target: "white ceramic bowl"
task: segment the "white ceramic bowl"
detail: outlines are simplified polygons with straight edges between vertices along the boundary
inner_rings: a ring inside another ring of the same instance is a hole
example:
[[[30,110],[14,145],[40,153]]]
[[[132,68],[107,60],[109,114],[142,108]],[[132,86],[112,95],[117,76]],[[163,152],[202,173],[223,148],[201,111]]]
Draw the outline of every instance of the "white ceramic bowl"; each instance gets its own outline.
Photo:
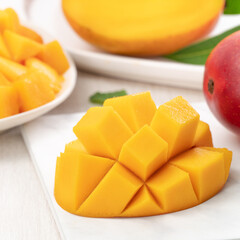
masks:
[[[66,55],[70,65],[70,67],[66,72],[64,75],[65,80],[62,86],[62,88],[54,100],[46,104],[32,110],[18,114],[8,117],[1,119],[0,120],[0,131],[2,131],[15,127],[32,120],[48,112],[66,100],[73,90],[75,86],[77,76],[77,72],[76,67],[71,57],[65,52]],[[29,24],[25,24],[26,26],[31,28],[38,32],[42,37],[45,43],[55,39],[47,33],[44,31]]]

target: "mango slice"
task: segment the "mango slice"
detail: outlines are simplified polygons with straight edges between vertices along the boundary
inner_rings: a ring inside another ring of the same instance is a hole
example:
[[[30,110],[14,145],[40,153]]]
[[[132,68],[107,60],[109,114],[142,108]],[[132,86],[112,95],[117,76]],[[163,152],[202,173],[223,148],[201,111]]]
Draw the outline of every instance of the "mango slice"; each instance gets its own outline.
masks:
[[[62,208],[74,214],[87,217],[132,217],[149,216],[174,212],[193,207],[207,200],[219,192],[223,187],[228,177],[231,164],[232,152],[225,148],[213,148],[211,134],[209,127],[206,123],[199,121],[199,115],[184,98],[178,97],[160,106],[157,110],[151,99],[150,92],[110,99],[106,101],[103,107],[91,107],[73,129],[77,139],[67,144],[64,151],[57,159],[55,186],[55,196],[56,200]]]
[[[198,201],[196,196],[188,173],[176,167],[169,164],[167,164],[162,168],[151,178],[147,182],[148,187],[157,200],[160,205],[164,210],[165,212],[169,212],[182,210],[197,205]]]
[[[157,110],[152,120],[151,125],[154,131],[168,143],[169,148],[168,157],[172,157],[186,150],[192,146],[195,134],[199,121],[199,115],[190,105],[186,100],[181,97],[177,97],[166,103],[161,105]]]
[[[113,109],[112,107],[94,107],[89,109],[82,119],[78,123],[73,130],[75,134],[80,140],[89,153],[96,155],[113,159],[117,159],[123,144],[127,139],[131,137],[132,133],[131,131],[125,123],[120,117]]]
[[[0,57],[0,72],[4,75],[5,75],[7,79],[12,82],[16,81],[18,77],[26,73],[27,72],[27,68],[24,66],[20,64],[2,57]]]
[[[63,81],[63,77],[58,74],[55,70],[48,65],[36,58],[30,58],[26,60],[25,64],[29,70],[37,70],[41,72],[46,75],[49,79],[51,83],[51,86],[56,94],[57,93],[61,90],[61,84]]]
[[[69,67],[69,63],[65,55],[61,46],[58,41],[56,41],[56,40],[44,45],[43,50],[39,53],[38,57],[43,61],[52,67],[60,74],[62,74],[66,72],[66,71]]]
[[[3,39],[2,35],[0,35],[0,56],[6,58],[10,59],[11,57],[11,56],[7,48]]]
[[[28,38],[22,36],[18,34],[8,30],[5,30],[3,34],[3,37],[9,50],[10,50],[13,60],[19,62],[27,59],[31,57],[35,56],[40,52],[42,51],[42,45]]]
[[[49,84],[49,79],[47,79],[45,75],[40,72],[36,71],[37,72],[30,72],[23,75],[16,81],[15,80],[14,85],[18,92],[19,96],[20,106],[20,110],[23,111],[28,111],[47,103],[55,99],[55,95],[52,89]]]
[[[143,184],[137,177],[123,167],[119,163],[115,163],[115,164],[98,185],[91,194],[81,206],[77,212],[79,214],[90,217],[103,216],[103,217],[116,216],[120,215],[123,210],[138,190]]]
[[[94,189],[110,169],[114,163],[114,161],[109,159],[93,156],[81,151],[80,147],[78,151],[68,151],[61,155],[58,160],[58,164],[56,168],[55,192],[54,193],[58,200],[58,204],[72,212],[76,211],[78,208]],[[74,169],[74,171],[71,170]]]
[[[11,116],[15,114],[19,113],[19,112],[18,93],[14,87],[10,85],[8,86],[1,86],[0,84],[0,119],[6,117]]]
[[[212,137],[209,126],[208,124],[202,121],[199,121],[199,122],[195,135],[193,142],[193,146],[199,147],[203,146],[207,146],[211,147],[213,146]]]
[[[194,148],[185,152],[174,158],[170,162],[171,164],[189,173],[195,191],[199,201],[201,202],[205,201],[217,193],[223,186],[225,182],[225,175],[224,156],[220,152],[210,151],[200,148]]]
[[[141,93],[127,96],[111,98],[106,100],[104,103],[104,106],[112,106],[129,126],[133,132],[137,132],[140,128],[146,124],[150,124],[151,121],[156,111],[156,106],[154,102],[151,97],[150,92],[143,92],[145,93]]]
[[[168,148],[168,144],[152,130],[150,126],[146,125],[141,129],[129,139],[125,142],[120,153],[119,158],[119,162],[124,165],[133,172],[139,177],[145,181],[154,172],[158,169],[164,164],[166,163],[167,159]]]
[[[146,186],[143,186],[131,201],[124,210],[121,215],[123,218],[124,216],[131,217],[135,217],[151,215],[155,215],[163,213],[163,211],[160,207],[159,205]]]

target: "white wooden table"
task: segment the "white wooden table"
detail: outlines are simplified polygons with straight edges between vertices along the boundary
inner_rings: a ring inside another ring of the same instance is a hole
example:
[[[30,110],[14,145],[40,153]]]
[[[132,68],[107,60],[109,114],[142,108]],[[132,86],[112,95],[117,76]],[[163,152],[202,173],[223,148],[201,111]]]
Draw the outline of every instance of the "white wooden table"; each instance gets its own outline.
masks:
[[[19,128],[16,128],[0,134],[0,240],[7,240],[21,239],[28,240],[39,240],[37,239],[51,240],[60,239],[59,233],[46,200],[38,178],[20,133]],[[204,100],[203,93],[199,91],[183,89],[133,82],[117,79],[103,77],[88,73],[79,72],[77,84],[75,89],[71,96],[61,105],[48,114],[72,113],[81,111],[85,111],[93,105],[89,101],[89,96],[97,91],[110,91],[124,89],[130,94],[150,90],[153,98],[157,105],[180,94],[191,102],[201,101]]]

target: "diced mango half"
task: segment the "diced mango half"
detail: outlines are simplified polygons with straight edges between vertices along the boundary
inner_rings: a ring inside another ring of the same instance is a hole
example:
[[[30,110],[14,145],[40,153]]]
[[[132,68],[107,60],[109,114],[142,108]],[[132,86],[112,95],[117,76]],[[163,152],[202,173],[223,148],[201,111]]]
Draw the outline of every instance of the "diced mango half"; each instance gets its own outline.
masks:
[[[18,78],[19,77],[27,72],[27,68],[24,66],[20,64],[2,57],[0,57],[0,72],[4,75],[5,75],[8,80],[12,82],[16,81]]]
[[[110,217],[119,216],[124,209],[133,197],[143,184],[136,176],[127,170],[119,163],[115,163],[113,167],[109,171],[87,199],[85,201],[81,206],[77,212],[79,214],[90,217]]]
[[[108,99],[104,102],[104,106],[112,106],[118,113],[131,129],[134,132],[136,132],[142,127],[146,124],[150,124],[151,121],[156,111],[156,106],[152,98],[151,97],[150,92],[145,92],[137,94],[120,97],[117,97]]]
[[[9,52],[3,39],[2,35],[0,35],[0,56],[6,58],[10,59],[11,57],[10,53]]]
[[[56,70],[59,74],[63,74],[64,73],[68,70],[69,66],[69,63],[66,56],[65,55],[61,46],[57,40],[50,42],[49,43],[44,45],[43,50],[39,53],[38,57],[43,61],[49,65]]]
[[[26,37],[20,35],[14,32],[7,30],[5,30],[3,34],[4,41],[5,41],[8,48],[11,54],[14,61],[20,62],[25,60],[31,57],[33,57],[35,56],[42,51],[42,44],[37,43],[37,42],[30,39]]]
[[[131,137],[132,133],[128,126],[126,124],[112,107],[94,107],[89,109],[82,119],[76,125],[73,130],[75,134],[83,144],[89,153],[96,155],[113,159],[117,159],[119,155],[121,148],[125,141]]]
[[[170,163],[175,166],[189,173],[193,186],[199,201],[201,202],[205,201],[217,193],[223,186],[225,182],[225,172],[224,157],[223,153],[212,151],[207,150],[202,148],[194,148],[179,155],[171,160]]]
[[[206,146],[211,147],[213,146],[212,137],[210,129],[208,124],[202,121],[199,121],[199,123],[196,132],[193,142],[193,146],[200,147]]]
[[[87,198],[104,176],[110,169],[114,163],[114,161],[109,159],[90,155],[81,151],[80,147],[79,151],[68,151],[62,154],[58,159],[56,168],[55,181],[55,189],[54,193],[59,205],[71,212],[74,213]]]
[[[64,152],[57,160],[55,187],[55,197],[60,206],[64,209],[75,214],[88,217],[131,217],[150,216],[183,210],[197,205],[209,199],[221,190],[228,178],[233,153],[225,148],[213,148],[211,133],[209,127],[206,123],[199,121],[199,114],[182,97],[178,97],[160,106],[157,111],[151,103],[151,97],[148,92],[141,94],[110,99],[105,102],[103,107],[91,107],[73,129],[77,139],[67,144]],[[110,168],[102,170],[101,166],[106,166],[107,161]]]
[[[192,146],[195,134],[199,121],[199,115],[191,106],[186,100],[181,97],[177,97],[164,104],[160,105],[155,114],[152,120],[151,125],[154,131],[168,143],[169,150],[168,155],[169,158],[174,156],[186,150]]]
[[[146,186],[143,186],[123,211],[121,214],[121,217],[135,217],[151,215],[155,215],[163,213],[163,211],[160,207],[159,205]]]
[[[36,72],[29,72],[21,76],[18,80],[14,82],[14,85],[18,92],[19,96],[20,106],[20,110],[24,112],[25,111],[31,110],[49,102],[55,99],[55,95],[52,89],[49,84],[49,80],[45,75],[38,71],[34,71]]]
[[[158,169],[167,162],[168,144],[154,132],[150,126],[146,125],[142,128],[129,139],[125,142],[120,153],[119,158],[119,162],[121,163],[133,172],[139,177],[145,181],[150,176]]]
[[[169,164],[167,164],[159,170],[156,174],[147,181],[147,185],[152,193],[153,194],[164,211],[165,212],[170,212],[182,210],[187,208],[192,207],[198,204],[198,201],[196,196],[188,173],[176,167]]]
[[[10,86],[1,86],[0,84],[0,119],[6,117],[11,116],[15,114],[19,113],[19,109],[18,94],[16,90],[13,86],[9,85]]]

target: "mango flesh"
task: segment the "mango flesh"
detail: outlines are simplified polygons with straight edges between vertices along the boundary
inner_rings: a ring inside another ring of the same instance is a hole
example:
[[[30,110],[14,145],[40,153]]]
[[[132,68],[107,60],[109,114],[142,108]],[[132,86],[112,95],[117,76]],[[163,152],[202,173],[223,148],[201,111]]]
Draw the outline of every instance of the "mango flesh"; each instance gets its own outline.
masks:
[[[4,86],[0,85],[0,119],[3,118],[11,116],[15,114],[19,113],[19,107],[18,94],[16,90],[13,86],[7,85],[9,86]]]
[[[49,65],[53,68],[60,74],[62,74],[66,72],[69,67],[69,64],[67,59],[59,42],[56,40],[44,45],[43,49],[38,56],[40,59]]]
[[[190,105],[186,100],[181,97],[177,97],[166,103],[161,105],[157,110],[152,120],[151,125],[154,131],[166,141],[169,145],[168,154],[169,157],[172,157],[186,150],[192,146],[195,134],[199,121],[199,115]]]
[[[68,61],[60,44],[56,41],[44,44],[41,36],[36,32],[34,30],[24,26],[20,22],[17,14],[12,8],[8,8],[0,11],[0,86],[8,86],[14,89],[13,91],[8,88],[2,88],[1,92],[2,94],[0,105],[2,107],[2,111],[1,115],[6,117],[41,106],[53,100],[62,88],[62,84],[64,80],[62,73],[66,71],[69,67]],[[7,101],[11,95],[12,101]],[[17,102],[18,110],[16,110],[16,100]],[[13,92],[17,93],[17,99]],[[43,61],[39,59],[42,55]],[[6,107],[6,103],[11,104]],[[6,93],[2,93],[4,90]]]
[[[117,97],[108,99],[104,102],[104,106],[112,106],[129,126],[133,132],[136,132],[142,127],[146,124],[150,124],[152,118],[156,111],[156,106],[152,98],[151,97],[150,92],[146,92],[144,93],[140,93],[138,94],[121,97]]]
[[[55,99],[55,95],[52,89],[49,85],[49,83],[48,79],[46,79],[45,75],[40,72],[35,71],[37,72],[30,72],[23,75],[16,81],[14,83],[14,87],[17,89],[19,97],[20,106],[20,110],[24,112],[25,111],[31,110],[42,105],[47,103]]]
[[[179,97],[160,106],[153,117],[155,124],[164,124],[164,128],[157,132],[152,126],[146,124],[134,133],[130,129],[117,110],[110,106],[96,107],[89,109],[85,115],[74,128],[77,139],[67,144],[64,152],[58,156],[55,179],[55,198],[59,205],[65,210],[77,215],[89,217],[134,217],[155,215],[178,211],[195,206],[209,199],[221,190],[227,180],[231,163],[232,153],[225,148],[211,148],[212,142],[206,141],[203,147],[191,147],[195,145],[201,145],[204,138],[194,136],[209,136],[209,131],[199,131],[199,116],[193,108],[183,98]],[[132,95],[132,97],[144,102],[144,97],[148,102],[149,96],[145,93],[140,93],[140,96]],[[128,95],[120,102],[124,105],[119,104],[117,109],[123,109],[130,99]],[[174,134],[167,141],[163,139],[162,135],[166,136],[171,130]],[[138,116],[143,116],[141,120],[146,119],[143,113]],[[139,109],[137,103],[133,110]],[[169,148],[173,155],[169,154]],[[149,111],[149,115],[154,115]]]
[[[162,0],[150,1],[126,0],[120,1],[100,0],[94,1],[94,8],[91,1],[85,0],[62,0],[62,7],[66,17],[73,29],[83,38],[89,42],[109,52],[128,55],[148,56],[168,54],[177,50],[206,35],[214,26],[224,6],[224,0],[202,0],[198,2],[198,8],[192,0],[184,0],[180,1],[176,0]]]
[[[8,30],[5,30],[3,34],[3,37],[9,50],[10,50],[13,60],[19,62],[23,61],[31,57],[33,57],[35,56],[42,51],[42,45],[26,37],[24,37],[18,34]]]
[[[43,43],[43,40],[41,36],[36,32],[31,29],[28,28],[22,25],[19,25],[18,30],[17,28],[17,33],[23,36],[33,40],[41,44]]]
[[[117,159],[123,144],[127,139],[131,137],[132,133],[131,131],[125,123],[120,117],[113,109],[112,107],[94,107],[89,109],[85,115],[78,123],[73,130],[75,134],[83,144],[89,153],[96,155],[113,159]]]
[[[1,34],[0,37],[0,56],[6,58],[10,59],[11,57],[11,56],[7,47]]]
[[[0,57],[0,72],[8,79],[12,82],[16,81],[18,77],[19,77],[27,72],[27,68],[24,66],[20,64],[2,57]]]
[[[199,121],[197,128],[196,133],[194,137],[193,144],[193,146],[199,147],[204,146],[208,146],[212,147],[213,146],[212,137],[209,126],[208,124],[202,121]]]
[[[168,144],[152,130],[149,126],[146,125],[142,128],[128,140],[124,144],[120,153],[119,158],[119,162],[135,173],[137,176],[145,181],[150,176],[159,168],[166,163],[167,159],[168,148]]]
[[[43,73],[49,79],[49,83],[54,92],[57,93],[61,90],[61,84],[63,80],[62,78],[55,70],[45,63],[36,58],[30,58],[26,60],[25,64],[29,70],[37,70]]]

